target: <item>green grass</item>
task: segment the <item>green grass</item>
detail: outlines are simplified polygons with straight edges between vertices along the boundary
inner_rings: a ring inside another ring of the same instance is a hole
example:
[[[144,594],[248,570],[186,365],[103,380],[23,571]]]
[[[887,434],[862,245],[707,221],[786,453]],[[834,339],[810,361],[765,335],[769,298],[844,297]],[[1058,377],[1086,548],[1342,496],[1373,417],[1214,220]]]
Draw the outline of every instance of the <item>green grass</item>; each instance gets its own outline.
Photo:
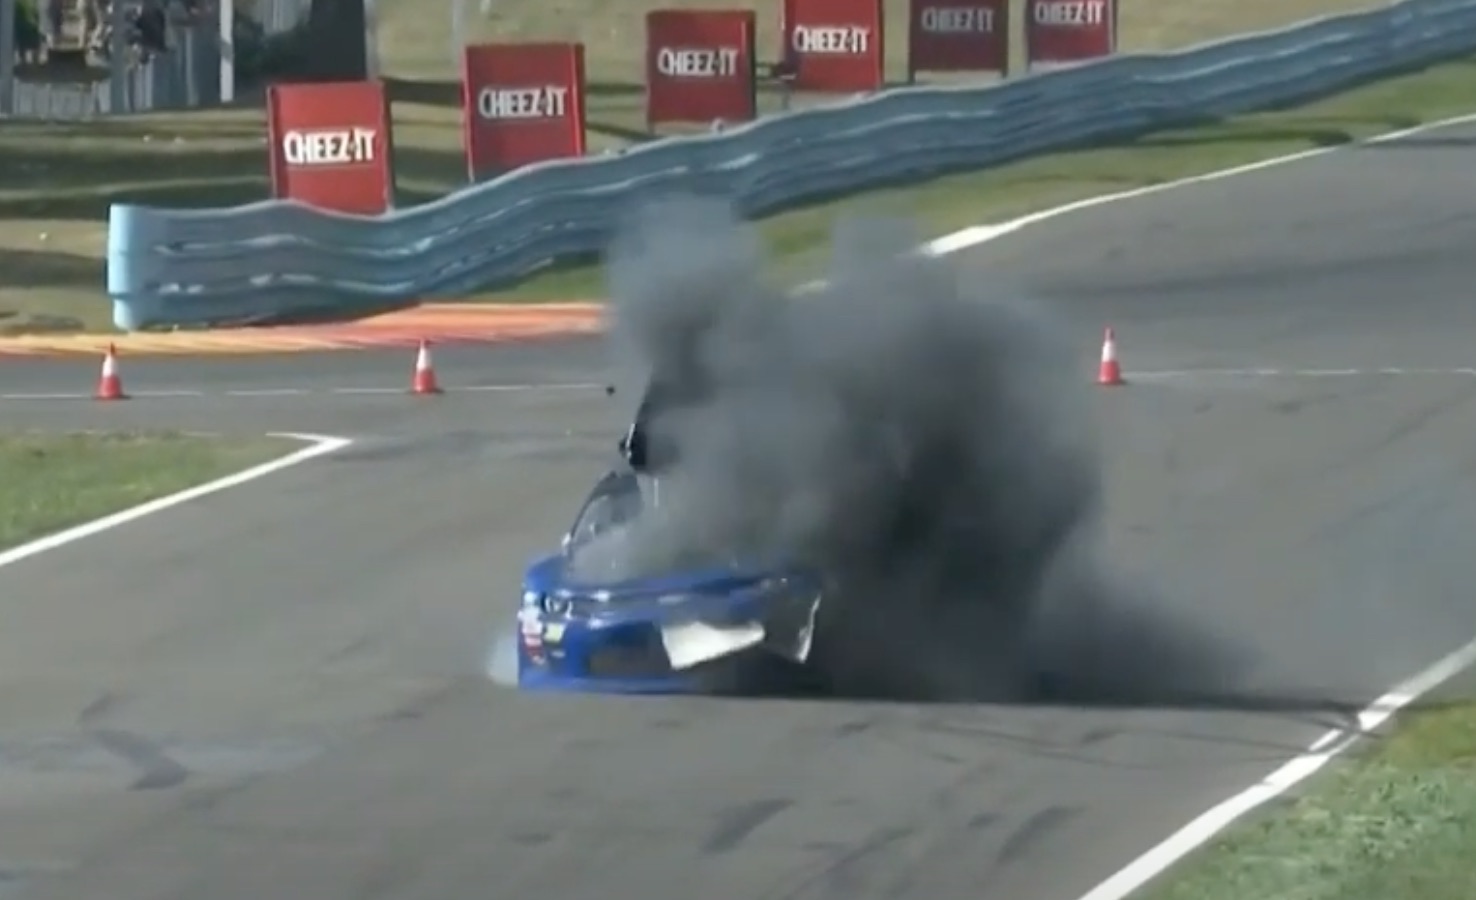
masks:
[[[981,172],[942,177],[924,184],[874,192],[773,217],[764,221],[761,229],[782,276],[798,281],[816,274],[824,262],[832,224],[837,217],[859,213],[903,216],[917,222],[927,237],[973,225],[995,222],[1090,196],[1135,188],[1313,148],[1333,146],[1476,109],[1476,59],[1463,59],[1413,74],[1378,82],[1295,109],[1243,116],[1204,127],[1153,134],[1123,145],[1044,156]],[[485,301],[596,299],[603,295],[602,271],[594,265],[554,271],[506,290],[478,296]]]
[[[249,468],[289,453],[299,445],[286,439],[260,438],[232,439],[165,432],[64,434],[0,432],[0,550]]]
[[[103,295],[107,210],[114,201],[189,208],[230,205],[262,199],[268,186],[263,111],[250,100],[233,109],[148,115],[80,123],[9,122],[0,132],[0,334],[112,329],[110,305]],[[452,61],[451,0],[381,0],[378,10],[382,66],[391,83],[401,203],[423,202],[465,185],[456,76]],[[466,0],[472,13],[463,36],[470,40],[576,39],[586,42],[590,92],[588,115],[591,147],[595,152],[653,138],[642,123],[642,22],[651,7],[732,7],[732,0],[495,0],[486,19]],[[1126,51],[1166,49],[1373,5],[1375,0],[1144,0],[1124,6],[1120,35]],[[881,192],[874,201],[924,209],[923,222],[972,222],[999,201],[1042,204],[1097,188],[1141,181],[1142,173],[1119,176],[1113,171],[1055,174],[1050,167],[1019,172],[1007,198],[947,196],[949,190],[971,190],[972,182],[938,181],[907,204],[908,192]],[[833,208],[821,207],[783,219],[771,236],[782,252],[799,257],[821,242]],[[577,299],[599,295],[598,279],[585,272],[540,280],[499,299]],[[905,65],[905,2],[887,0],[888,76],[900,80]],[[1215,156],[1253,157],[1299,141],[1239,135],[1227,140],[1260,145],[1221,155],[1206,147],[1178,166],[1212,166]],[[759,55],[771,59],[777,46],[778,0],[736,4],[759,9]],[[776,109],[779,101],[773,92],[763,92],[763,111]],[[1159,156],[1149,151],[1139,169],[1156,165]],[[1018,46],[1021,0],[1016,0],[1014,20]],[[797,97],[797,105],[810,105],[826,98]]]
[[[1467,900],[1476,895],[1476,705],[1462,704],[1408,715],[1389,739],[1367,745],[1363,753],[1332,763],[1332,770],[1306,793],[1255,823],[1232,833],[1138,895],[1133,900]]]

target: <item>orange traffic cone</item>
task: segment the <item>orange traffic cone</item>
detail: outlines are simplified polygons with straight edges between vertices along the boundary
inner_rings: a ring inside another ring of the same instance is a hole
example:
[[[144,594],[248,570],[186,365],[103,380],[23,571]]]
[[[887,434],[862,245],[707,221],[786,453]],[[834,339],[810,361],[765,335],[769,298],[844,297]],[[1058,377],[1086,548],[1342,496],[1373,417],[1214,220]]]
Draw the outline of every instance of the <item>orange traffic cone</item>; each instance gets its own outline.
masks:
[[[1105,331],[1101,352],[1097,384],[1103,386],[1119,386],[1125,384],[1118,360],[1114,333],[1112,328],[1108,327]]]
[[[99,400],[118,400],[127,399],[118,371],[116,350],[114,345],[110,344],[104,357],[100,375],[95,394],[95,398]]]
[[[427,340],[420,341],[412,382],[411,393],[419,395],[434,395],[442,393],[433,366]]]

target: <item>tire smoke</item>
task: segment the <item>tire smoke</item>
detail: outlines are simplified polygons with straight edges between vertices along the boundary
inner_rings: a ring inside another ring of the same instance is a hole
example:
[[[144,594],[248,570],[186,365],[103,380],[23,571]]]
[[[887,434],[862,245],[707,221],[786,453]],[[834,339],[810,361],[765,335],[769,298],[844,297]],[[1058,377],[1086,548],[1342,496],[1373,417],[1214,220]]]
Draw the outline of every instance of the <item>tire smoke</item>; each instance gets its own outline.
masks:
[[[838,227],[825,283],[796,297],[763,280],[765,264],[757,237],[719,203],[681,197],[644,208],[618,237],[609,255],[611,336],[620,361],[639,373],[676,372],[694,385],[684,402],[651,423],[652,440],[668,442],[680,464],[661,479],[660,507],[608,541],[590,547],[581,563],[611,577],[635,577],[685,565],[798,563],[818,567],[834,584],[821,618],[823,669],[834,692],[933,699],[1018,699],[1042,670],[1051,669],[1062,684],[1110,674],[1120,682],[1098,690],[1128,692],[1137,683],[1119,658],[1130,644],[1105,621],[1121,603],[1100,590],[1091,537],[1101,498],[1099,450],[1088,386],[1074,351],[1039,310],[992,294],[989,283],[946,259],[915,254],[918,236],[894,222],[857,220]],[[1074,631],[1079,615],[1112,642]],[[1170,640],[1159,635],[1147,652],[1165,652]],[[1134,626],[1135,640],[1153,629]]]

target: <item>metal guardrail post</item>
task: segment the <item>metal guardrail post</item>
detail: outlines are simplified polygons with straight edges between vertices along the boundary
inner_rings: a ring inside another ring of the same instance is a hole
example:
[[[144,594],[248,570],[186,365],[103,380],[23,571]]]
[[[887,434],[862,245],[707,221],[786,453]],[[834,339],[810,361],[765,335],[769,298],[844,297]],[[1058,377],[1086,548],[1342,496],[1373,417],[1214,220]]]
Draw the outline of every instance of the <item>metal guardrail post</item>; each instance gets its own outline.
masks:
[[[0,0],[0,115],[14,115],[16,43],[15,24],[17,12],[16,6],[17,0]]]
[[[376,0],[364,0],[365,45],[366,49],[366,79],[378,79],[381,75],[378,35],[378,12],[376,6]],[[459,59],[453,62],[459,72]]]
[[[114,115],[132,111],[128,101],[128,65],[127,26],[124,8],[125,4],[116,0],[111,5],[110,13],[109,56],[109,113]]]
[[[177,98],[178,106],[185,109],[197,107],[201,101],[200,83],[198,83],[197,50],[198,29],[191,24],[182,29],[182,39],[175,50],[176,58],[174,67],[177,73],[183,89]]]
[[[218,101],[226,105],[235,101],[235,60],[234,29],[235,11],[234,0],[220,0],[216,8],[216,25],[219,49],[219,74]]]

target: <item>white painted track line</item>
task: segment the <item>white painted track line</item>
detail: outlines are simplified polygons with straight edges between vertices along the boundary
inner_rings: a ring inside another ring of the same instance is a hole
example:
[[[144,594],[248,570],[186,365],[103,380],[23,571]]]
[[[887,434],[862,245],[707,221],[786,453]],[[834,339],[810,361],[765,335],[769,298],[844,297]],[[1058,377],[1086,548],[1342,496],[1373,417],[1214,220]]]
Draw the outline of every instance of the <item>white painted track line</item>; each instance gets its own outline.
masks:
[[[1264,379],[1307,379],[1387,377],[1476,377],[1476,367],[1431,368],[1425,367],[1315,368],[1310,369],[1264,367],[1260,368],[1219,368],[1152,370],[1124,370],[1124,380],[1130,382],[1157,382]],[[414,396],[407,387],[348,386],[317,389],[302,388],[229,389],[220,391],[152,390],[127,391],[130,399],[171,399],[220,397],[243,398],[301,398],[331,396]],[[546,384],[497,384],[454,386],[443,386],[444,393],[516,393],[606,390],[604,383],[550,383]],[[0,401],[38,402],[94,400],[93,395],[85,392],[19,392],[0,394]]]
[[[1084,895],[1078,900],[1123,900],[1248,813],[1300,783],[1416,699],[1476,663],[1476,639],[1391,690],[1359,714],[1357,728],[1326,733],[1306,751],[1254,785],[1211,808]],[[953,253],[998,239],[1027,227],[1079,211],[1339,153],[1360,146],[1392,142],[1442,128],[1476,122],[1476,114],[1466,114],[1333,147],[1319,148],[1168,182],[1093,197],[1027,215],[1008,222],[969,228],[938,238],[919,248],[925,253],[941,255]],[[1167,381],[1215,378],[1318,378],[1372,376],[1476,376],[1476,368],[1425,369],[1395,368],[1339,369],[1256,368],[1125,373],[1126,381]]]
[[[119,527],[137,520],[195,500],[239,486],[346,448],[353,442],[348,438],[314,434],[292,433],[274,433],[269,436],[308,442],[309,446],[273,460],[191,488],[144,503],[0,552],[0,569],[34,556]]]
[[[167,399],[216,397],[261,398],[372,395],[387,396],[398,395],[413,396],[408,386],[392,387],[369,386],[363,387],[348,387],[231,389],[218,391],[161,389],[157,390],[139,390],[127,389],[129,399]],[[491,384],[456,386],[443,386],[446,393],[517,393],[547,391],[605,390],[605,383],[549,383],[545,384]],[[93,400],[93,393],[80,392],[20,392],[0,393],[0,400],[15,401],[48,401]]]
[[[1252,786],[1208,810],[1081,897],[1080,900],[1122,900],[1239,819],[1314,774],[1338,754],[1391,718],[1395,713],[1476,662],[1475,640],[1380,697],[1359,714],[1357,728],[1326,733],[1303,753]],[[1153,185],[1092,197],[997,224],[976,226],[940,237],[919,248],[927,254],[950,254],[994,240],[1033,225],[1079,211],[1327,156],[1361,146],[1391,142],[1442,128],[1476,122],[1476,114],[1467,114],[1332,147],[1319,148]],[[1151,381],[1214,378],[1318,378],[1368,376],[1476,376],[1476,368],[1426,369],[1398,368],[1349,369],[1256,368],[1125,373],[1128,380]],[[258,468],[180,494],[148,505],[0,554],[0,567],[48,548],[44,540],[67,543],[145,515],[268,473]],[[322,390],[224,391],[215,393],[183,391],[136,392],[135,397],[277,396],[288,397],[330,394],[408,394],[406,387],[392,388],[330,388]],[[602,385],[486,385],[454,389],[467,392],[585,389]],[[2,400],[90,399],[89,393],[70,394],[0,394]],[[320,456],[340,447],[323,443],[302,452]],[[286,458],[268,466],[287,467]]]
[[[1356,727],[1329,731],[1311,744],[1305,752],[1291,760],[1255,784],[1206,811],[1084,895],[1078,900],[1123,900],[1252,811],[1285,793],[1318,772],[1336,757],[1389,721],[1400,710],[1476,663],[1476,639],[1382,695],[1358,714]]]

